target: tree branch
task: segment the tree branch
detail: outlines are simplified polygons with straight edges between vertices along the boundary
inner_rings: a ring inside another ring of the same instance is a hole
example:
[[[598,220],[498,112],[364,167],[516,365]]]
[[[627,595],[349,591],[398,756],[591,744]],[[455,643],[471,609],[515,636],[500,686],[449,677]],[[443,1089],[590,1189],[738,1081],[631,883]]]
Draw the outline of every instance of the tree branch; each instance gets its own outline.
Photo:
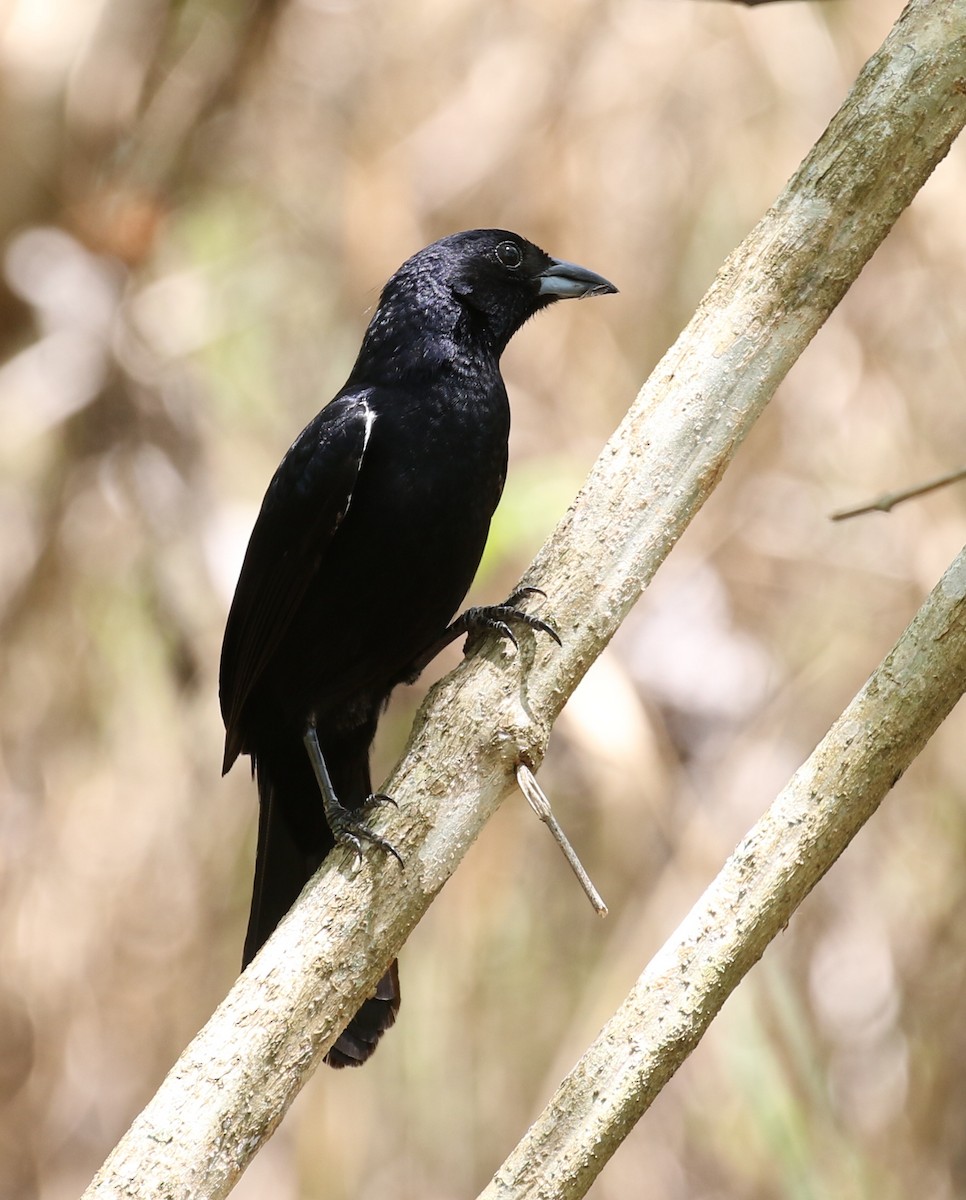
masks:
[[[966,122],[966,0],[913,0],[818,144],[772,209],[724,266],[692,321],[654,373],[599,459],[580,495],[527,574],[551,596],[565,646],[553,652],[523,641],[519,658],[493,645],[436,686],[418,718],[406,756],[389,784],[402,809],[390,815],[391,837],[406,859],[406,872],[388,871],[374,853],[354,875],[345,852],[331,854],[300,900],[185,1053],[84,1194],[88,1200],[119,1196],[203,1198],[224,1196],[421,916],[483,825],[512,787],[517,764],[539,765],[555,716],[721,475],[735,450],[785,374]]]
[[[884,494],[875,499],[851,508],[837,511],[829,516],[832,521],[839,521],[877,511],[887,513],[898,504],[960,481],[966,478],[966,467],[961,467],[928,481],[908,488]]]
[[[614,1151],[692,1050],[727,999],[814,886],[830,868],[966,690],[966,549],[962,550],[886,658],[820,744],[727,861],[719,875],[637,981],[624,1003],[560,1086],[546,1108],[481,1195],[479,1200],[519,1200],[549,1196],[564,1200],[583,1196]]]

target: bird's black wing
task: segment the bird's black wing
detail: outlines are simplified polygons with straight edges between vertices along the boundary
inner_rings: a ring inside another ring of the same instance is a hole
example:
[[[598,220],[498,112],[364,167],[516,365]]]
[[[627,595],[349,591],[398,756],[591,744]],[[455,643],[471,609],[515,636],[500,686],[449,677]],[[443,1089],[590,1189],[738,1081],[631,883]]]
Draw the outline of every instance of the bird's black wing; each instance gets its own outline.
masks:
[[[221,657],[219,693],[227,733],[223,771],[227,771],[244,746],[239,722],[245,702],[288,627],[320,565],[335,532],[348,510],[375,417],[363,393],[351,392],[338,396],[305,428],[282,461],[268,489],[250,539],[227,622]]]

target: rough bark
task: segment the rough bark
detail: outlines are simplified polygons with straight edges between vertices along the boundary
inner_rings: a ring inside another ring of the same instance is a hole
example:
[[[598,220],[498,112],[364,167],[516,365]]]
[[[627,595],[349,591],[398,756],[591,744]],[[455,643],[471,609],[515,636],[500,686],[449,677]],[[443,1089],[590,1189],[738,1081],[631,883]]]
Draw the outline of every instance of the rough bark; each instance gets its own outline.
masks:
[[[774,206],[723,267],[696,315],[658,367],[605,449],[575,503],[539,555],[526,579],[546,589],[565,644],[562,651],[524,641],[519,659],[493,645],[433,689],[390,787],[401,808],[379,818],[408,863],[404,874],[372,853],[356,873],[345,853],[332,854],[277,932],[186,1051],[84,1194],[89,1197],[223,1197],[283,1114],[354,1008],[367,993],[512,785],[517,762],[540,763],[554,717],[715,484],[741,441],[785,374],[946,151],[966,119],[966,0],[914,0],[862,74],[838,115]]]

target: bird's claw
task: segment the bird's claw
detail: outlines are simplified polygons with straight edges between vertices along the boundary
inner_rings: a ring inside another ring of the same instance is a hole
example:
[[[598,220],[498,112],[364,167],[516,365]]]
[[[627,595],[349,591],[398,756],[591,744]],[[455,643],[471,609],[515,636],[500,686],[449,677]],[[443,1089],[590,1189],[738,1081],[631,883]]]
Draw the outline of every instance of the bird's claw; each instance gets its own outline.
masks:
[[[362,810],[367,811],[371,809],[387,806],[391,806],[398,809],[398,804],[394,798],[385,793],[372,793],[361,806]]]
[[[391,842],[372,831],[360,818],[373,809],[389,805],[399,807],[393,798],[383,793],[373,793],[357,809],[351,810],[341,805],[334,811],[327,813],[328,822],[336,844],[345,846],[354,852],[359,863],[363,860],[363,844],[375,846],[394,857],[403,869],[405,864],[401,856]]]
[[[513,623],[550,636],[558,645],[562,645],[560,636],[551,624],[518,608],[520,602],[532,595],[546,596],[541,589],[529,585],[515,590],[502,604],[472,608],[466,611],[465,619],[468,636],[468,645],[486,632],[491,632],[510,641],[516,649],[520,647],[512,628]]]

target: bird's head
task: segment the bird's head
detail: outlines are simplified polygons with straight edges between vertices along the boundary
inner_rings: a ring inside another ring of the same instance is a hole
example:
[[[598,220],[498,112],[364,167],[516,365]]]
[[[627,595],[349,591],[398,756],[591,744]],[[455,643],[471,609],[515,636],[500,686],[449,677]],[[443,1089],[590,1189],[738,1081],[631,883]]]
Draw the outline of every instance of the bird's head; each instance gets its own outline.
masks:
[[[443,334],[483,340],[499,357],[518,328],[535,313],[559,299],[617,293],[617,288],[602,276],[580,266],[552,257],[518,234],[500,229],[478,229],[453,234],[429,245],[406,261],[387,283],[368,335],[384,344],[383,335],[399,335],[406,326],[409,333]]]
[[[462,308],[487,329],[500,353],[520,326],[534,314],[559,299],[576,298],[617,292],[617,288],[602,276],[578,265],[554,258],[520,235],[501,229],[482,229],[461,232],[442,239],[415,256],[429,255],[442,267],[442,275],[452,295]]]

